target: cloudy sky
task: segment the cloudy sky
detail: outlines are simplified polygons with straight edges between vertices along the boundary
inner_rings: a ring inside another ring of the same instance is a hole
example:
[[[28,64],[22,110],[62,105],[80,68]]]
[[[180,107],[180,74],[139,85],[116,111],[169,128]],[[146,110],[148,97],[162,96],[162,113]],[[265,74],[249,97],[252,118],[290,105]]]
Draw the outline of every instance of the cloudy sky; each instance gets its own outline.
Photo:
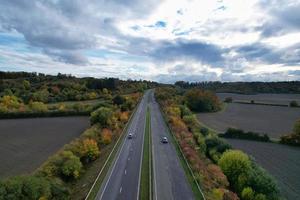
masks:
[[[112,77],[139,79],[146,79],[171,83],[178,80],[193,81],[267,81],[300,80],[300,0],[187,0],[181,1],[167,0],[31,0],[0,0],[0,70],[7,71],[33,71],[51,74],[63,73],[72,74],[77,76]]]

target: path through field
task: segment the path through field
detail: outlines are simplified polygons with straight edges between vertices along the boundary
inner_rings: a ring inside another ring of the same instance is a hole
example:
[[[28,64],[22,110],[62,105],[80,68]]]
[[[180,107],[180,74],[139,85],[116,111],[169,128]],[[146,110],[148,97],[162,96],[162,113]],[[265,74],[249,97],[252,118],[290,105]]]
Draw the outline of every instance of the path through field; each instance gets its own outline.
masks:
[[[20,119],[16,119],[0,120],[0,178],[3,178],[15,175],[19,175],[25,173],[29,173],[33,171],[38,167],[50,156],[62,147],[62,146],[81,134],[89,125],[88,117],[58,117],[56,118],[42,118]]]

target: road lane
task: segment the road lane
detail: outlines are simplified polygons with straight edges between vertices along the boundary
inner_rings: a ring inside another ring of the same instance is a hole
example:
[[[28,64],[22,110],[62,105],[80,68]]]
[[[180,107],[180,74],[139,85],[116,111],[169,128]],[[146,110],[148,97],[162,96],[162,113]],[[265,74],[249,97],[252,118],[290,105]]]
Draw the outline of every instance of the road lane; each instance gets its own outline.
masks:
[[[147,104],[149,97],[149,91],[146,91],[132,119],[132,121],[128,128],[126,135],[120,150],[117,155],[117,157],[112,166],[109,172],[106,176],[100,189],[97,195],[96,199],[109,200],[113,200],[118,199],[123,200],[133,200],[138,199],[139,191],[140,168],[142,159],[142,154],[143,144],[145,125],[145,119]],[[127,139],[127,135],[130,133],[134,134],[133,135],[133,139]]]
[[[191,188],[176,152],[174,145],[173,147],[171,136],[163,118],[159,106],[154,97],[154,93],[152,90],[149,104],[151,115],[151,127],[152,141],[153,163],[153,172],[154,194],[153,196],[154,200],[188,200],[195,199]],[[170,142],[167,144],[162,144],[160,139],[164,136],[167,137]]]

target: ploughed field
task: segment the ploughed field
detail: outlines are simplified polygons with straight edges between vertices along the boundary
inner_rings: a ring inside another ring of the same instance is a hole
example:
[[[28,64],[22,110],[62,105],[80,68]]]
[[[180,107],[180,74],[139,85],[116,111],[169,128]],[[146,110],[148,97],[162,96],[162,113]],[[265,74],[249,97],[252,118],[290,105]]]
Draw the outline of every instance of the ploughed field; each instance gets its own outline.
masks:
[[[222,111],[214,113],[201,113],[197,115],[200,122],[201,122],[207,126],[214,129],[219,132],[224,132],[229,127],[242,129],[245,131],[252,131],[260,133],[264,133],[268,134],[272,138],[278,138],[282,135],[292,132],[293,126],[296,120],[300,118],[300,108],[296,108],[275,106],[256,105],[252,104],[247,104],[229,103]]]
[[[252,100],[253,100],[258,103],[274,104],[285,105],[290,105],[288,104],[292,101],[297,101],[300,105],[300,94],[267,94],[263,93],[261,94],[247,95],[231,93],[217,93],[217,95],[221,100],[225,100],[226,97],[232,97],[233,99],[233,101],[250,102]]]
[[[50,156],[60,149],[62,146],[81,134],[89,125],[89,121],[88,117],[58,117],[54,118],[41,118],[19,119],[14,119],[0,120],[0,178],[5,178],[11,176],[24,174],[32,172],[37,168]]]
[[[233,139],[226,139],[232,146],[234,148],[239,149],[254,157],[255,160],[274,177],[277,181],[283,196],[289,200],[293,200],[300,199],[300,148],[283,145],[279,144],[271,143]]]

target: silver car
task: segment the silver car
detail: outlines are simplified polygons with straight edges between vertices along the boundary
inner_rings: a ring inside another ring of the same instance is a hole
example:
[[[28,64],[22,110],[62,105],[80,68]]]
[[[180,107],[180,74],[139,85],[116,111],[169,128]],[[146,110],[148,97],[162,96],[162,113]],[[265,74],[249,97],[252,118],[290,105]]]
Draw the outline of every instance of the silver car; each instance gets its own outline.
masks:
[[[162,137],[162,143],[168,143],[168,141],[167,137]]]

